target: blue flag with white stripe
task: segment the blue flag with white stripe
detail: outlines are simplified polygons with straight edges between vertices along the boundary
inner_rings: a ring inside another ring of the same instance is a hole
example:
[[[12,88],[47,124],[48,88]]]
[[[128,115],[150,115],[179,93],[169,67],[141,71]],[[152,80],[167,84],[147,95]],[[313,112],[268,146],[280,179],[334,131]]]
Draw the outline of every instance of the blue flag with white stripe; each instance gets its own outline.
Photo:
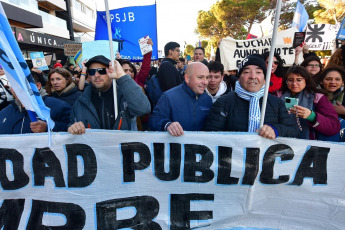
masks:
[[[158,58],[157,43],[158,45],[157,36],[156,4],[151,5],[126,7],[117,9],[109,10],[112,33],[112,39],[120,43],[123,41],[120,53],[123,59],[128,59],[132,61],[141,61],[143,58],[139,45],[139,39],[149,35],[153,42],[152,60],[157,60]],[[106,11],[97,11],[97,17],[95,33],[95,40],[108,40],[108,35],[106,15]]]
[[[50,109],[46,107],[33,79],[29,68],[24,58],[17,42],[14,36],[2,6],[0,2],[0,63],[4,70],[14,92],[28,112],[33,121],[36,117],[32,117],[33,111],[41,119],[47,122],[48,130],[54,129],[55,122],[50,118]]]
[[[299,32],[303,32],[306,28],[307,24],[308,19],[309,21],[309,16],[304,6],[298,1],[297,2],[296,9],[294,15],[291,28],[292,27],[297,27],[299,31]]]

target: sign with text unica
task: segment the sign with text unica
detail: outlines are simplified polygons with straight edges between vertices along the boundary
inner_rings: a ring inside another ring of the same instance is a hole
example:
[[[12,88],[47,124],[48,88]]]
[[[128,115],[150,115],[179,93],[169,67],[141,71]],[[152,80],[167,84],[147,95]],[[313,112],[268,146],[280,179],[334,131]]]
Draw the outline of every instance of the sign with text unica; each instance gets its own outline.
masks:
[[[265,229],[342,229],[345,225],[345,179],[344,174],[345,151],[343,145],[326,142],[281,138],[274,140],[265,139],[255,134],[241,133],[218,133],[186,132],[182,137],[172,137],[168,133],[150,132],[136,132],[87,130],[86,134],[75,136],[65,133],[53,134],[51,147],[47,146],[48,134],[14,135],[0,136],[0,187],[2,200],[0,209],[1,221],[3,229],[47,229],[59,227],[65,229],[187,229],[193,228],[212,229],[252,228]]]
[[[264,36],[264,37],[246,40],[236,40],[230,37],[222,39],[220,44],[220,48],[221,62],[223,63],[225,70],[235,69],[243,59],[252,54],[262,54],[271,50],[271,45],[272,35]],[[296,28],[291,28],[287,30],[281,31],[277,33],[275,50],[285,62],[284,66],[290,66],[293,64],[295,57],[295,51],[292,46],[293,44],[294,33],[298,31]]]

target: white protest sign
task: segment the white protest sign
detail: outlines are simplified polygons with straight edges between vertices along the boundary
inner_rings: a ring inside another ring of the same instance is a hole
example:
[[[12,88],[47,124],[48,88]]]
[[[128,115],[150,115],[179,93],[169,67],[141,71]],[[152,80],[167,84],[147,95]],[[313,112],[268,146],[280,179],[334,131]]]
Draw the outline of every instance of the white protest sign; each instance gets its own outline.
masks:
[[[0,186],[2,202],[0,209],[1,223],[4,228],[23,229],[48,229],[58,227],[65,229],[119,229],[123,228],[152,229],[188,229],[192,228],[213,229],[226,229],[234,227],[250,227],[276,229],[342,229],[345,225],[345,192],[344,145],[325,142],[283,138],[272,140],[265,139],[255,134],[241,133],[217,133],[187,132],[181,137],[172,137],[167,133],[149,132],[102,131],[88,130],[86,134],[73,136],[67,133],[53,134],[53,144],[50,148],[46,146],[48,135],[44,134],[20,135],[0,135]]]
[[[307,27],[306,32],[305,43],[309,46],[309,50],[333,50],[335,43],[335,39],[339,29],[340,25],[338,24],[308,24]]]
[[[98,55],[102,55],[111,60],[110,53],[109,41],[107,40],[95,40],[97,41],[83,42],[82,45],[82,61],[93,57]],[[113,51],[114,55],[115,55],[118,49],[118,42],[113,41]]]
[[[270,50],[271,46],[271,39],[272,35],[259,38],[247,40],[237,40],[230,38],[223,38],[220,44],[220,48],[221,62],[223,63],[225,70],[235,69],[243,59],[251,54],[262,54]],[[284,31],[277,32],[276,47],[275,51],[285,60],[285,66],[290,66],[293,64],[295,56],[295,52],[292,46],[293,39],[294,33],[298,31],[297,28],[291,28]]]

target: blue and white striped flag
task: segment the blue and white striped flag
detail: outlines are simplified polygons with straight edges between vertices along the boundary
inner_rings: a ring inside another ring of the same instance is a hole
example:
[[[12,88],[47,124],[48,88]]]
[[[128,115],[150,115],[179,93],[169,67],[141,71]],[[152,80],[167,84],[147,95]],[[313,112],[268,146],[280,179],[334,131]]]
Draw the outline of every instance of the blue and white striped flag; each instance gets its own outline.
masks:
[[[307,24],[308,19],[309,21],[309,16],[304,6],[298,1],[297,0],[296,8],[293,19],[291,28],[292,27],[297,27],[299,31],[299,32],[303,32],[306,28]]]
[[[50,117],[50,109],[46,107],[40,94],[31,75],[30,69],[25,61],[21,51],[12,31],[2,6],[0,2],[0,63],[3,68],[10,83],[12,88],[22,104],[26,108],[33,122],[36,116],[32,116],[32,113],[35,112],[37,116],[41,119],[46,121],[48,126],[48,130],[53,130],[55,123]]]

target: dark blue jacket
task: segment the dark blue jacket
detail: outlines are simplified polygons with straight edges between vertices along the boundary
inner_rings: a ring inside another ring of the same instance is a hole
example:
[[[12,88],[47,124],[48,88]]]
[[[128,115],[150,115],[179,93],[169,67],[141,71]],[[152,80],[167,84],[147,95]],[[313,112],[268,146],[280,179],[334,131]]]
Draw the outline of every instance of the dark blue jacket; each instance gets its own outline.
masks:
[[[213,105],[210,113],[205,124],[204,131],[223,131],[248,132],[249,102],[241,98],[234,92],[230,92],[224,96],[220,97]],[[264,123],[269,125],[275,128],[279,136],[286,137],[298,137],[299,131],[296,120],[292,119],[288,113],[282,100],[270,94],[268,94]],[[261,107],[263,97],[260,100],[260,109]]]
[[[80,90],[76,87],[73,88],[73,89],[67,92],[61,93],[63,94],[58,94],[57,92],[53,92],[52,91],[51,96],[59,99],[65,102],[71,106],[72,107],[73,105],[82,93],[82,91],[78,91]]]
[[[12,103],[2,110],[0,112],[0,134],[13,134],[32,133],[30,126],[31,121],[29,115],[25,109],[19,110],[18,106],[14,102]],[[67,127],[68,127],[71,108],[68,104],[58,99],[52,97],[44,96],[43,100],[46,106],[51,109],[50,113],[51,119],[55,122],[55,126],[53,130],[55,132],[59,132],[59,131],[63,132],[67,131]]]
[[[205,93],[198,95],[193,91],[189,87],[184,81],[182,84],[172,89],[165,92],[159,100],[151,115],[149,119],[149,126],[151,130],[156,131],[164,131],[165,125],[169,122],[179,122],[182,127],[184,131],[200,131],[203,127],[212,105],[212,99]]]

